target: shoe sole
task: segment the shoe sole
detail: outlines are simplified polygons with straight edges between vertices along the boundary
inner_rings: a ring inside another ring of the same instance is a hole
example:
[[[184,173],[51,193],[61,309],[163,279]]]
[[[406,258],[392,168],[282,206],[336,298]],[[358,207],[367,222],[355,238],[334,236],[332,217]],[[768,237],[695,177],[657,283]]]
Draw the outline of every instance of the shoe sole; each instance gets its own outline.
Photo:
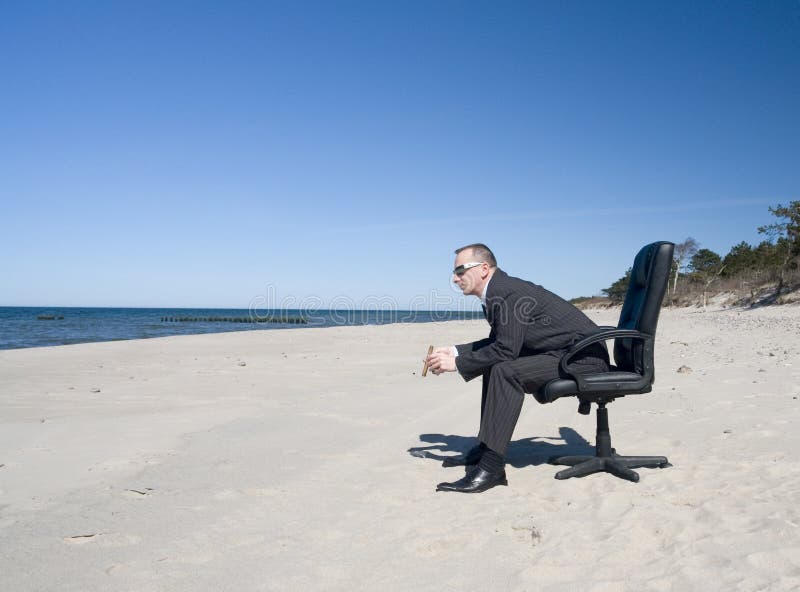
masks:
[[[494,484],[488,487],[474,490],[455,489],[441,488],[438,485],[436,491],[440,491],[462,493],[481,493],[490,489],[497,486],[508,486],[508,482],[506,478],[502,481]]]

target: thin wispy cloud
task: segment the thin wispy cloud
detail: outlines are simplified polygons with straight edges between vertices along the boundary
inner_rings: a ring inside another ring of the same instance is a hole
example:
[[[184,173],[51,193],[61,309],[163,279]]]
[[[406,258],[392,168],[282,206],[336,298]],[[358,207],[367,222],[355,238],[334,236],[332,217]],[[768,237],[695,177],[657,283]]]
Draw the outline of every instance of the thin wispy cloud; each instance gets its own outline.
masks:
[[[767,198],[731,198],[733,199],[714,200],[666,205],[640,206],[629,207],[625,206],[602,208],[583,208],[557,209],[541,211],[479,216],[445,218],[437,217],[403,220],[385,223],[365,224],[354,226],[328,227],[327,231],[333,234],[370,231],[382,231],[445,225],[496,222],[507,222],[588,217],[613,216],[618,217],[648,214],[665,214],[752,206],[757,205],[769,206],[779,203],[781,199]],[[783,201],[791,201],[790,197]]]

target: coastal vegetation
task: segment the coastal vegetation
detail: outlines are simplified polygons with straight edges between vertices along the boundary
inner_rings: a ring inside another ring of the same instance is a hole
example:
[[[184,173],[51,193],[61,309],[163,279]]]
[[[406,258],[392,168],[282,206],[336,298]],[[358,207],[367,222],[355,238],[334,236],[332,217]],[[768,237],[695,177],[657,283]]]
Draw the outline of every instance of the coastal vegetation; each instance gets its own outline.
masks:
[[[800,300],[800,201],[792,201],[787,204],[768,208],[776,220],[757,229],[765,238],[755,246],[742,240],[723,255],[702,247],[695,238],[689,237],[675,246],[669,286],[665,298],[665,306],[705,306],[710,302],[721,305],[751,306],[769,304],[782,304]],[[571,302],[583,308],[622,304],[630,279],[630,267],[624,275],[602,291],[603,296],[574,298]]]

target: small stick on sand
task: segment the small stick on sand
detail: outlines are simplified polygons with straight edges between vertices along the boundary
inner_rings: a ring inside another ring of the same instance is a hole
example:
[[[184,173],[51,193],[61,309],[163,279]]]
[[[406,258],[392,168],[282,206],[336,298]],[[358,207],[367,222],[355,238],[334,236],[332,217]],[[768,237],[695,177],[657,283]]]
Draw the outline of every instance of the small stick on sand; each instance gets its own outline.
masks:
[[[425,377],[427,373],[428,369],[428,365],[427,358],[428,357],[432,354],[434,347],[433,345],[429,345],[428,351],[422,372],[422,377]]]

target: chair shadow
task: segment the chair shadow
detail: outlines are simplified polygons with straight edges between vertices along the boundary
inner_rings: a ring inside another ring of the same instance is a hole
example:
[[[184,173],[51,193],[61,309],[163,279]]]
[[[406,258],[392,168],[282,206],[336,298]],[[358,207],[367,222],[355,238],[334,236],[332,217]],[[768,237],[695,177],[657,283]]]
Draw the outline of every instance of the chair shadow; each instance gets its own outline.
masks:
[[[591,443],[572,428],[561,426],[558,436],[538,436],[511,441],[506,452],[506,464],[519,468],[547,464],[549,459],[554,456],[579,455],[594,455],[595,450]],[[478,443],[476,438],[456,435],[432,434],[421,434],[418,439],[430,445],[414,447],[407,450],[411,456],[430,459],[440,462],[448,458],[465,454]]]

